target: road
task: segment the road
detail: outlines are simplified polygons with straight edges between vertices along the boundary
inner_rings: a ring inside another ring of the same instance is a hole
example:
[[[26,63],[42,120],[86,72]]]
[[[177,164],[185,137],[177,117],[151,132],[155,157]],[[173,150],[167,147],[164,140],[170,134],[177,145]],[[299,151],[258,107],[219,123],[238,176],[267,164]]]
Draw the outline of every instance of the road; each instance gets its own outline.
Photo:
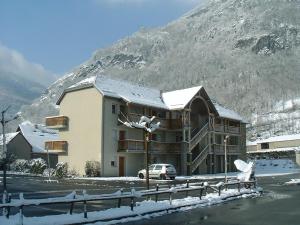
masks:
[[[205,208],[197,208],[183,212],[179,212],[149,219],[127,223],[126,225],[145,225],[149,224],[162,225],[300,225],[300,186],[290,186],[284,185],[284,182],[288,181],[292,178],[300,178],[300,174],[293,174],[295,175],[259,178],[258,179],[259,186],[264,187],[264,195],[258,198],[237,200],[216,206]]]
[[[283,183],[293,178],[300,178],[300,174],[293,174],[295,175],[258,178],[259,185],[264,188],[264,195],[259,198],[238,200],[219,205],[206,208],[198,208],[166,215],[128,223],[125,225],[143,225],[147,224],[168,225],[191,225],[195,224],[212,225],[300,225],[300,186],[287,186]],[[23,192],[25,198],[42,198],[62,196],[66,195],[75,190],[78,194],[85,190],[90,194],[94,194],[111,193],[123,188],[128,191],[133,187],[137,190],[141,189],[145,189],[145,181],[101,181],[79,180],[65,180],[58,183],[47,183],[45,178],[33,176],[8,175],[8,189],[15,199],[18,197],[18,193]],[[37,206],[25,208],[24,212],[25,216],[39,216],[52,214],[60,214],[68,212],[70,205]],[[107,208],[116,207],[117,202],[109,201],[88,204],[88,210],[102,210]],[[158,182],[160,186],[181,183],[178,181],[158,181],[154,180],[150,183],[153,188]],[[74,212],[82,213],[83,206],[80,204],[75,204]],[[129,202],[123,202],[124,205],[129,205]],[[13,215],[17,211],[12,211]]]

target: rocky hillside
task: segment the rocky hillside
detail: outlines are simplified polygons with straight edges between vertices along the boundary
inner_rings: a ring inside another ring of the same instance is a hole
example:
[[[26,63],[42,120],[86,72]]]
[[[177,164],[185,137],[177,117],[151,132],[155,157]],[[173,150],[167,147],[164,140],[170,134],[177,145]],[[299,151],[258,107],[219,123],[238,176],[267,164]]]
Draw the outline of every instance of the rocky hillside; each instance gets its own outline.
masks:
[[[142,29],[131,36],[123,39],[108,48],[97,50],[90,59],[50,86],[45,94],[38,99],[33,104],[22,109],[22,116],[35,122],[42,122],[45,116],[56,114],[55,102],[64,88],[89,76],[100,73],[109,76],[137,82],[149,86],[154,86],[166,90],[188,87],[195,85],[203,85],[211,96],[223,104],[236,110],[248,119],[254,113],[268,112],[277,101],[291,99],[295,96],[300,96],[299,90],[300,78],[300,0],[211,0],[164,27],[153,29]]]

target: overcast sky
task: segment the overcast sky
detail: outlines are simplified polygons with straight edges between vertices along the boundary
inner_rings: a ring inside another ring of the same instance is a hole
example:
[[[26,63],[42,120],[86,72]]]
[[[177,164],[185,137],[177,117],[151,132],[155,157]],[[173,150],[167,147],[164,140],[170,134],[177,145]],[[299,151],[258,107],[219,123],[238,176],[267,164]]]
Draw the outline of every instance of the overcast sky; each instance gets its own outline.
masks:
[[[46,70],[61,75],[88,59],[95,50],[107,46],[124,37],[129,35],[143,27],[153,27],[162,26],[171,21],[179,17],[199,4],[201,0],[25,0],[0,0],[0,56],[10,62],[12,67],[16,64],[32,64],[42,70]],[[17,54],[18,61],[14,59]]]

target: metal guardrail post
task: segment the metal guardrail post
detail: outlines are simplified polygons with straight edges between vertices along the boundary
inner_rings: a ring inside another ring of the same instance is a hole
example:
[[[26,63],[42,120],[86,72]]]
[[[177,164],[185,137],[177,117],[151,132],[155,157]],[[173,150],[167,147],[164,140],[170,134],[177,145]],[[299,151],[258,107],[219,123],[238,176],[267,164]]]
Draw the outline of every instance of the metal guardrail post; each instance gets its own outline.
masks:
[[[187,180],[186,188],[189,188],[189,180]],[[186,191],[186,197],[188,197],[188,191]]]
[[[238,192],[240,192],[240,181],[238,184]]]
[[[69,214],[72,215],[74,207],[74,202],[71,202],[70,210]],[[74,194],[73,199],[75,199],[75,195]]]
[[[19,225],[23,225],[23,205],[19,207]]]
[[[119,198],[118,201],[118,208],[120,208],[121,204],[121,202],[122,198]],[[121,195],[122,197],[123,192],[123,188],[120,189]]]
[[[222,188],[221,184],[219,187],[218,185],[218,194],[220,197],[221,193],[221,186]]]
[[[205,189],[201,188],[200,191],[200,201],[202,198],[203,190]]]
[[[158,194],[156,194],[155,197],[155,202],[159,201],[158,200]],[[156,186],[156,190],[158,193],[159,189],[159,184],[157,184]]]
[[[6,218],[9,219],[10,213],[10,209],[9,205],[6,209]],[[9,192],[8,196],[7,203],[11,203],[11,195]]]
[[[83,194],[84,202],[83,200],[84,208],[84,218],[87,218],[87,201],[85,200],[86,190],[83,190]]]
[[[134,197],[131,197],[131,204],[130,202],[131,211],[133,211],[134,207]]]
[[[169,196],[169,200],[171,206],[172,204],[172,192],[170,191]]]

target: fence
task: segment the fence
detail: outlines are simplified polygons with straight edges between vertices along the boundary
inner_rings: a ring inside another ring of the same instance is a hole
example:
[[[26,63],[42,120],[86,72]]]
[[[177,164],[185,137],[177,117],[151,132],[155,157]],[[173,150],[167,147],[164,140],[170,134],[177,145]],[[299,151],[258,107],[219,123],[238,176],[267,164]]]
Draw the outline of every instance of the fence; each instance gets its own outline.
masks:
[[[40,205],[63,204],[70,204],[70,208],[69,213],[72,214],[75,203],[83,203],[83,215],[86,219],[88,215],[87,206],[88,202],[102,201],[107,200],[113,200],[117,201],[117,207],[120,208],[122,203],[122,200],[126,199],[130,199],[130,207],[132,212],[134,209],[134,203],[137,198],[147,198],[147,199],[151,196],[155,196],[155,202],[157,202],[160,195],[164,195],[167,194],[171,205],[172,205],[172,200],[175,194],[183,192],[188,196],[190,192],[194,192],[199,191],[198,195],[200,199],[209,191],[217,192],[220,196],[223,189],[227,190],[228,186],[237,186],[239,193],[242,185],[243,185],[247,188],[256,187],[256,181],[247,181],[245,182],[237,181],[225,183],[221,182],[217,184],[211,185],[206,182],[198,183],[190,183],[188,180],[187,183],[176,186],[165,188],[160,188],[158,184],[155,189],[139,191],[137,192],[133,189],[131,189],[131,192],[124,192],[123,189],[111,194],[94,195],[90,195],[86,194],[86,191],[83,191],[82,195],[77,195],[75,191],[68,195],[64,197],[60,197],[43,199],[24,199],[23,195],[24,194],[20,192],[19,199],[13,199],[9,198],[7,203],[0,204],[0,208],[6,208],[6,216],[9,220],[10,212],[10,208],[19,208],[19,224],[23,225],[23,211],[24,207],[35,206]]]

